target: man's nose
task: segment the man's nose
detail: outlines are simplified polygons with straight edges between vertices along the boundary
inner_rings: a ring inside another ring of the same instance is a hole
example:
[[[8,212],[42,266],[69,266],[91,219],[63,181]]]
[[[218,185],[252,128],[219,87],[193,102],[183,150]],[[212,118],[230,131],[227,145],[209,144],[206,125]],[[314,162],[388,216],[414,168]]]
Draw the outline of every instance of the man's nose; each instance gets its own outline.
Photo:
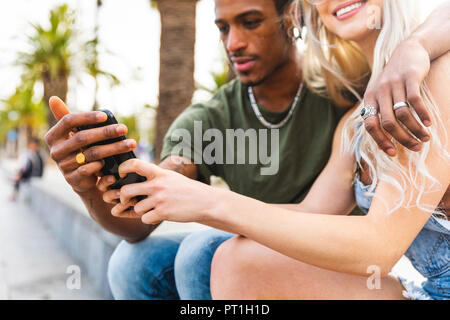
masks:
[[[237,52],[247,47],[247,39],[246,39],[244,34],[237,28],[230,28],[227,39],[225,44],[228,52],[233,53],[233,52]]]

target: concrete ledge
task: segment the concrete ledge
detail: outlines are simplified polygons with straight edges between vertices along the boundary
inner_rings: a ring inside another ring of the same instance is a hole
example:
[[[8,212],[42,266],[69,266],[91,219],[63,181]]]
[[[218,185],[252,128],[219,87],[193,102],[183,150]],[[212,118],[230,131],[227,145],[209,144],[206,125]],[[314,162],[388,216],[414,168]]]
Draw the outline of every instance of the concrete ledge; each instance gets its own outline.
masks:
[[[26,201],[29,202],[31,213],[38,216],[40,220],[49,227],[56,238],[63,246],[71,257],[78,263],[83,273],[88,276],[95,287],[106,300],[112,298],[106,274],[109,259],[120,240],[119,238],[101,229],[89,216],[70,205],[50,194],[44,190],[36,183],[33,182],[23,188],[23,192],[27,197]]]
[[[21,187],[21,197],[29,206],[32,214],[37,215],[42,222],[49,227],[52,232],[68,253],[79,265],[83,273],[88,276],[95,287],[106,300],[112,298],[107,278],[107,268],[110,257],[121,239],[101,228],[90,216],[80,198],[72,190],[56,167],[46,167],[44,178],[35,179]],[[195,223],[179,223],[165,222],[152,233],[153,235],[177,232],[194,231],[209,228]]]

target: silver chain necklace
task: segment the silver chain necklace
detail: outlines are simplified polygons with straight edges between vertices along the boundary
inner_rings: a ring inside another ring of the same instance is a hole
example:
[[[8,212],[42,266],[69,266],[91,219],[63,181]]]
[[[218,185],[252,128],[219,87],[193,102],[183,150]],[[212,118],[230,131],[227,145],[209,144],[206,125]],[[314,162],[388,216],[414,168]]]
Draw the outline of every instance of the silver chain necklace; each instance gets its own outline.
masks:
[[[302,82],[291,106],[289,112],[285,118],[280,122],[276,124],[271,123],[266,120],[262,115],[259,109],[258,105],[254,96],[253,90],[251,86],[248,87],[248,93],[251,104],[255,114],[262,125],[263,125],[267,128],[272,129],[278,129],[284,126],[290,119],[298,103],[303,87],[303,82]]]

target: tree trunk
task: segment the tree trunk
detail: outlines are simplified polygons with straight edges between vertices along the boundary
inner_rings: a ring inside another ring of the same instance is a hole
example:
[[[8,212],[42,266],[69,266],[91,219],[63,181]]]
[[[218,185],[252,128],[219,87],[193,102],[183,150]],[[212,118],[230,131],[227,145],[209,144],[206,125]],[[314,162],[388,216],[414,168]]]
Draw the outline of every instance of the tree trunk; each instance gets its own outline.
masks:
[[[67,97],[68,87],[68,78],[66,73],[60,73],[59,75],[52,77],[49,73],[45,73],[43,77],[44,93],[44,103],[48,106],[49,101],[50,97],[54,96],[58,96],[60,98],[65,102]],[[49,108],[48,107],[47,121],[49,128],[53,127],[57,122]]]
[[[191,104],[193,94],[195,89],[194,80],[194,58],[195,40],[196,6],[197,0],[157,0],[161,18],[160,72],[159,85],[159,106],[157,110],[156,123],[155,154],[156,162],[159,162],[163,139],[169,127],[178,115],[187,107]]]

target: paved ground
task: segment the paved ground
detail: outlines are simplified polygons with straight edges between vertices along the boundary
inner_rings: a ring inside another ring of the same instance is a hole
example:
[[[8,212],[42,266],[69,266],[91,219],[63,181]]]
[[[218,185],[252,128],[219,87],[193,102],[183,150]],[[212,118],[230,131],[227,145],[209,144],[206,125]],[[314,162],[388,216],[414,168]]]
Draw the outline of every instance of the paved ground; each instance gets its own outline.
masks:
[[[71,287],[78,284],[71,266],[76,266],[76,262],[69,256],[65,252],[46,227],[34,216],[32,211],[24,203],[16,202],[10,202],[8,198],[11,193],[11,184],[7,179],[7,174],[0,169],[0,201],[1,205],[0,214],[0,299],[77,299],[102,299],[91,284],[89,278],[81,274],[80,279],[80,289],[69,290],[67,283]]]

